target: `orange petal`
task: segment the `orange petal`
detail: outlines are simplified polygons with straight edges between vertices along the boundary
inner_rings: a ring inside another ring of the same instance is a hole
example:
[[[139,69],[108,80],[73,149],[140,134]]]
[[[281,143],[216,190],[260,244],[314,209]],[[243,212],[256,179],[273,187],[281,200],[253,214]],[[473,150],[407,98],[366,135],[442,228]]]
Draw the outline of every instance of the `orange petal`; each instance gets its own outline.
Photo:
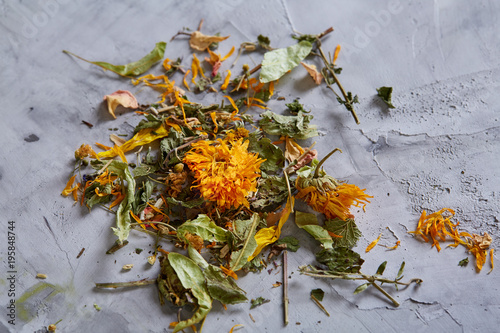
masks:
[[[365,251],[366,253],[368,252],[376,246],[376,245],[379,241],[382,235],[382,233],[380,233],[380,235],[376,238],[378,239],[376,239],[369,244]]]

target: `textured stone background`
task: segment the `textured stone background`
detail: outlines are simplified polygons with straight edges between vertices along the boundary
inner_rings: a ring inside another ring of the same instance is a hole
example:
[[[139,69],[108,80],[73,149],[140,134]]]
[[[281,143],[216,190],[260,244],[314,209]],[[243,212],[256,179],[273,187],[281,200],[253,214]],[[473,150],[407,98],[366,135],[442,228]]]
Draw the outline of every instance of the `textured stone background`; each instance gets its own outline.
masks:
[[[145,255],[134,254],[135,247],[150,249],[154,240],[142,234],[132,233],[129,246],[110,257],[103,254],[114,240],[111,230],[113,216],[98,208],[90,214],[59,195],[73,166],[73,151],[83,143],[107,142],[110,128],[119,128],[119,133],[128,133],[141,118],[130,113],[112,120],[105,110],[101,97],[119,89],[131,89],[143,104],[156,101],[156,93],[132,87],[127,81],[63,54],[63,48],[90,59],[121,63],[136,60],[151,50],[157,41],[168,41],[182,27],[196,28],[201,17],[205,19],[203,32],[228,34],[232,37],[219,46],[223,55],[234,45],[255,40],[258,34],[268,34],[275,48],[292,45],[291,32],[318,33],[333,25],[335,31],[322,44],[332,53],[337,43],[343,46],[338,62],[344,69],[340,78],[346,88],[361,96],[358,111],[362,124],[358,126],[325,87],[316,87],[300,67],[281,79],[276,92],[289,102],[298,97],[312,113],[323,135],[315,140],[321,156],[337,146],[345,152],[329,159],[324,167],[333,176],[356,184],[375,197],[365,211],[356,215],[363,237],[357,248],[360,252],[382,231],[381,245],[393,245],[398,237],[402,246],[393,252],[378,246],[365,255],[364,271],[371,272],[384,260],[388,260],[387,275],[395,275],[402,260],[406,261],[406,278],[419,277],[425,281],[421,286],[392,292],[401,304],[396,310],[374,291],[353,295],[357,282],[316,280],[297,274],[297,266],[313,262],[318,245],[290,221],[284,226],[284,235],[295,234],[303,244],[297,253],[289,254],[290,284],[290,324],[285,328],[282,323],[281,288],[272,289],[271,284],[282,279],[277,270],[244,276],[237,281],[250,297],[266,296],[272,302],[250,311],[257,322],[250,321],[248,304],[232,306],[226,311],[216,302],[204,325],[204,332],[227,332],[234,324],[245,324],[240,331],[345,332],[494,332],[500,323],[499,269],[487,275],[489,264],[477,275],[471,262],[465,269],[456,265],[467,256],[463,248],[436,250],[405,233],[414,228],[422,210],[434,211],[446,206],[455,209],[462,228],[470,232],[489,232],[499,247],[500,103],[500,2],[484,0],[384,1],[286,1],[213,1],[200,4],[194,1],[88,1],[76,4],[67,0],[15,1],[0,1],[0,92],[2,97],[0,143],[0,206],[2,214],[1,244],[6,240],[7,221],[17,221],[17,295],[26,299],[19,307],[16,327],[6,324],[6,274],[0,276],[1,299],[0,331],[33,332],[61,319],[60,332],[170,332],[167,325],[176,318],[174,307],[159,307],[155,287],[120,291],[98,291],[93,288],[94,282],[125,281],[156,276],[158,267],[145,264]],[[376,97],[376,87],[393,85],[395,109],[388,110]],[[181,37],[167,45],[166,56],[172,58],[193,53]],[[312,288],[321,288],[327,292],[323,304],[333,316],[327,318],[308,297]],[[202,94],[192,97],[206,104],[220,101],[221,94]],[[285,110],[284,103],[274,99],[267,105],[278,114]],[[259,53],[241,60],[253,65],[261,60]],[[121,273],[122,265],[135,263],[131,272]],[[34,278],[37,272],[49,275],[43,283]],[[0,258],[6,263],[6,245],[0,246]],[[91,129],[81,124],[81,119],[96,125]],[[81,258],[75,259],[82,246],[87,248]],[[98,312],[93,307],[94,302],[103,309]]]

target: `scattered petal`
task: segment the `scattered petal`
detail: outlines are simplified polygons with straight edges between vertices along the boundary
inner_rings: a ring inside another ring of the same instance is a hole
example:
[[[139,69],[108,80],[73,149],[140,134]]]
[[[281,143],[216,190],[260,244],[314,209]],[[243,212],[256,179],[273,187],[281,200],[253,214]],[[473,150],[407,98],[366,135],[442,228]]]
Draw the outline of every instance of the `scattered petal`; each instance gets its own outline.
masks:
[[[376,239],[369,244],[365,251],[367,253],[376,246],[376,245],[379,241],[382,235],[382,233],[380,233],[380,235],[376,238],[378,239]]]
[[[135,109],[139,107],[138,103],[134,95],[128,91],[124,90],[119,90],[111,94],[104,96],[104,100],[107,101],[108,108],[108,112],[112,115],[112,117],[116,119],[115,110],[120,105],[126,108],[130,108]]]

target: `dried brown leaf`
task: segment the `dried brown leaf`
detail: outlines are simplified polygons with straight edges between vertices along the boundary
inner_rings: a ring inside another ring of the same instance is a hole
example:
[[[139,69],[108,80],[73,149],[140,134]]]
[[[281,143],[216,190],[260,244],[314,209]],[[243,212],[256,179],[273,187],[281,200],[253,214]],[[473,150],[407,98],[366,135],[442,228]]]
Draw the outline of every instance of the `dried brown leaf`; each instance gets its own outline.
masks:
[[[301,62],[301,63],[305,68],[308,72],[314,81],[317,85],[321,84],[323,77],[317,70],[316,66],[314,65],[310,65],[304,62]]]
[[[191,47],[199,51],[205,51],[209,46],[211,44],[215,42],[219,42],[223,41],[228,38],[230,37],[228,36],[223,37],[221,36],[209,36],[205,35],[198,31],[194,31],[191,35],[190,42],[189,42]]]

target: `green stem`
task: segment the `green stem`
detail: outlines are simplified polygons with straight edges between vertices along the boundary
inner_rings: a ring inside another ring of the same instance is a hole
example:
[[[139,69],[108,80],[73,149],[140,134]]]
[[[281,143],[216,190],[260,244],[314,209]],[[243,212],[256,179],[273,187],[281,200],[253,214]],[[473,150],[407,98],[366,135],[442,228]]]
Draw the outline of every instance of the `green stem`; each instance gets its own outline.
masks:
[[[394,306],[399,307],[400,304],[388,293],[381,287],[377,284],[374,282],[370,285],[372,285],[384,295],[393,302]]]
[[[142,280],[127,282],[107,283],[95,283],[96,288],[101,289],[116,288],[131,287],[135,287],[149,285],[156,283],[156,279],[152,279],[148,280],[144,279]]]
[[[322,165],[331,155],[337,151],[340,151],[342,154],[342,150],[340,148],[336,148],[333,150],[320,161],[316,167],[315,173],[314,174],[314,178],[317,178],[319,175],[319,171]]]

